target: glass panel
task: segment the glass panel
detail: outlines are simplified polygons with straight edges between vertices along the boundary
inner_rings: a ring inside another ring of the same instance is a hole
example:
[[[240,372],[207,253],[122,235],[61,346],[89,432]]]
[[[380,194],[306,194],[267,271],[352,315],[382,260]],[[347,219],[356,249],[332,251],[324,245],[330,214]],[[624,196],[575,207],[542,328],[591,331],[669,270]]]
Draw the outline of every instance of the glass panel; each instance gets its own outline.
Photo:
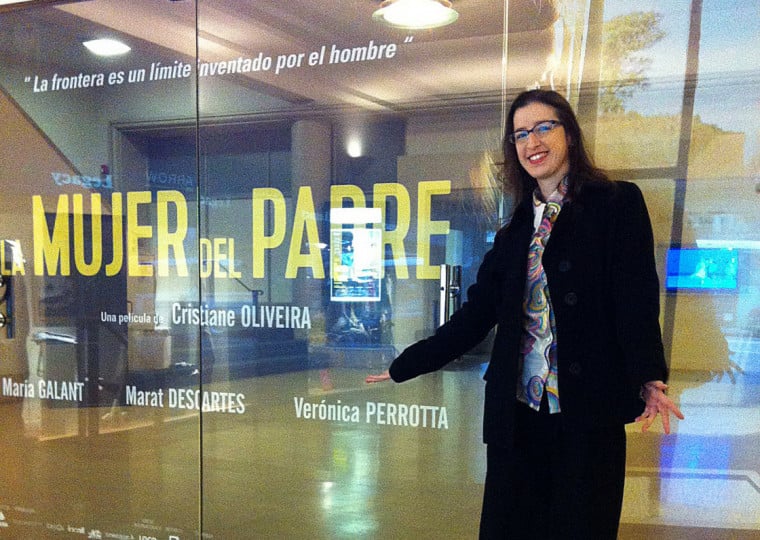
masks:
[[[758,371],[758,232],[757,197],[759,89],[755,78],[760,64],[755,55],[745,55],[745,49],[760,46],[760,28],[757,21],[758,2],[699,2],[699,65],[690,138],[685,140],[688,172],[686,180],[663,179],[641,182],[653,220],[663,291],[663,320],[671,367],[670,396],[676,398],[688,420],[678,424],[675,436],[659,440],[629,428],[628,478],[622,531],[646,531],[653,537],[675,537],[681,534],[706,534],[710,537],[752,537],[757,534],[760,492],[754,479],[760,467],[754,449],[758,443],[757,375]],[[619,148],[629,154],[621,169],[649,165],[638,138],[632,137]],[[667,145],[672,129],[662,129],[659,134],[646,133],[650,146]]]
[[[497,1],[486,11],[462,3],[456,24],[431,30],[398,30],[373,21],[374,3],[351,2],[327,6],[306,1],[239,3],[204,0],[199,3],[199,83],[203,240],[224,250],[213,257],[219,263],[203,281],[205,303],[240,315],[235,324],[210,328],[215,365],[206,388],[240,397],[245,409],[238,415],[205,414],[203,420],[203,519],[208,534],[228,538],[245,529],[251,537],[406,537],[421,525],[467,537],[477,526],[483,475],[479,380],[489,348],[478,349],[448,370],[402,387],[365,385],[365,375],[385,369],[399,350],[438,326],[441,264],[461,268],[462,289],[471,283],[483,254],[490,247],[499,217],[491,152],[501,145],[503,14]],[[405,512],[421,495],[442,490],[456,500],[451,514]],[[440,458],[453,464],[448,475],[439,475]],[[552,22],[527,30],[536,35]]]
[[[600,88],[595,143],[596,164],[607,169],[624,169],[670,167],[676,165],[679,149],[683,87],[688,45],[689,13],[682,2],[659,2],[649,1],[632,3],[621,0],[605,0],[601,33]],[[589,40],[594,41],[593,28],[589,28]]]
[[[189,537],[199,534],[198,412],[192,401],[200,382],[198,327],[172,328],[172,302],[198,302],[196,243],[187,240],[197,236],[195,105],[195,79],[186,75],[196,43],[193,4],[170,4],[159,14],[136,3],[95,0],[0,13],[0,151],[2,271],[7,280],[3,314],[11,316],[0,341],[2,452],[4,461],[0,481],[0,527],[13,538],[86,535],[90,538]],[[100,56],[83,42],[97,38],[117,39],[131,49],[119,56]],[[156,41],[144,33],[152,19],[177,32]],[[161,66],[177,66],[180,74],[157,84]],[[177,118],[183,118],[183,139],[172,131]]]
[[[744,53],[760,46],[760,27],[757,2],[709,2],[703,2],[699,81],[696,89],[688,175],[684,197],[683,232],[679,239],[682,249],[678,258],[678,295],[675,304],[673,351],[674,388],[687,415],[700,418],[700,423],[684,422],[671,448],[663,450],[660,465],[665,471],[680,470],[685,473],[681,478],[662,480],[663,515],[678,516],[666,519],[670,524],[757,531],[760,491],[754,479],[760,467],[755,449],[759,443],[760,409],[757,399],[760,368],[760,276],[758,200],[760,93],[757,77],[760,61],[756,55]],[[705,506],[704,493],[725,493],[721,500]],[[739,471],[748,471],[748,476],[735,475]]]

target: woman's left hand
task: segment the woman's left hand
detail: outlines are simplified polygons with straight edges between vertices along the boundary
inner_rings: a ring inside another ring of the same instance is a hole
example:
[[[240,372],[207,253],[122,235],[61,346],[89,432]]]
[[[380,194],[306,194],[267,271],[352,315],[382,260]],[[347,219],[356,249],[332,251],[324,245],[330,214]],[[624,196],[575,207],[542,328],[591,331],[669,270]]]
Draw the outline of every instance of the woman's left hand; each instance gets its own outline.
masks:
[[[665,393],[668,387],[663,381],[650,381],[643,386],[643,397],[646,403],[644,411],[635,421],[642,422],[642,432],[646,432],[654,421],[659,413],[662,417],[663,428],[666,434],[670,434],[670,415],[671,411],[678,419],[684,420],[684,416],[678,407],[669,399]]]

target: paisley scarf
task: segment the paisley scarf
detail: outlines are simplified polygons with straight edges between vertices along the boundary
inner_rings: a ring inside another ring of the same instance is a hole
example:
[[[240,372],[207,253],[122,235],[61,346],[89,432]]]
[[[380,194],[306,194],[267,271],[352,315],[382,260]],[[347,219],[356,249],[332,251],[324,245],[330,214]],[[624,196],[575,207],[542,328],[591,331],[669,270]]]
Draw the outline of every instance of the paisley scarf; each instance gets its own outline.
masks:
[[[557,380],[557,359],[556,326],[545,273],[542,263],[542,256],[553,226],[565,200],[568,188],[568,179],[566,176],[547,200],[540,223],[532,238],[528,253],[526,286],[523,304],[523,333],[521,341],[521,354],[520,377],[517,384],[517,399],[538,411],[545,391],[550,413],[560,412],[559,395]],[[537,192],[533,193],[534,206],[539,207],[542,203]]]

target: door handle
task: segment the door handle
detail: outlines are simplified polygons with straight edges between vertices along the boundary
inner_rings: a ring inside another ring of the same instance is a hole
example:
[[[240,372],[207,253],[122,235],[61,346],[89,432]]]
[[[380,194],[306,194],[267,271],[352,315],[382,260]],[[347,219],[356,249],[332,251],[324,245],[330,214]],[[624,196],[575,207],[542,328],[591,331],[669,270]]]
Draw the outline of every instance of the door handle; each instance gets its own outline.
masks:
[[[458,265],[453,265],[441,264],[440,269],[439,315],[438,320],[438,326],[443,325],[461,305],[461,279],[462,267]]]

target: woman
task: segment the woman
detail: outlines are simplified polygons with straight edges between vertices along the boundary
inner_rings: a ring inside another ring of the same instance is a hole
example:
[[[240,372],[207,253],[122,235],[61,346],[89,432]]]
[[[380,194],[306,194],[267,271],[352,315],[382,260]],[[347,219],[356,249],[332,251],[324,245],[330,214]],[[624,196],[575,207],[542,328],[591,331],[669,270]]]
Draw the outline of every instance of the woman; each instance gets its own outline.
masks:
[[[580,127],[568,102],[554,91],[532,90],[519,94],[509,110],[503,146],[506,187],[519,201],[509,223],[498,232],[493,249],[486,254],[464,305],[431,337],[409,346],[383,374],[367,376],[367,382],[403,381],[440,368],[481,341],[493,326],[498,326],[490,362],[485,375],[484,440],[487,445],[487,469],[480,532],[480,538],[558,538],[613,539],[617,536],[625,474],[625,423],[640,421],[645,432],[660,413],[665,431],[669,433],[669,413],[684,417],[665,393],[667,374],[659,325],[659,291],[651,226],[642,194],[634,183],[609,181],[591,162],[584,148]]]

